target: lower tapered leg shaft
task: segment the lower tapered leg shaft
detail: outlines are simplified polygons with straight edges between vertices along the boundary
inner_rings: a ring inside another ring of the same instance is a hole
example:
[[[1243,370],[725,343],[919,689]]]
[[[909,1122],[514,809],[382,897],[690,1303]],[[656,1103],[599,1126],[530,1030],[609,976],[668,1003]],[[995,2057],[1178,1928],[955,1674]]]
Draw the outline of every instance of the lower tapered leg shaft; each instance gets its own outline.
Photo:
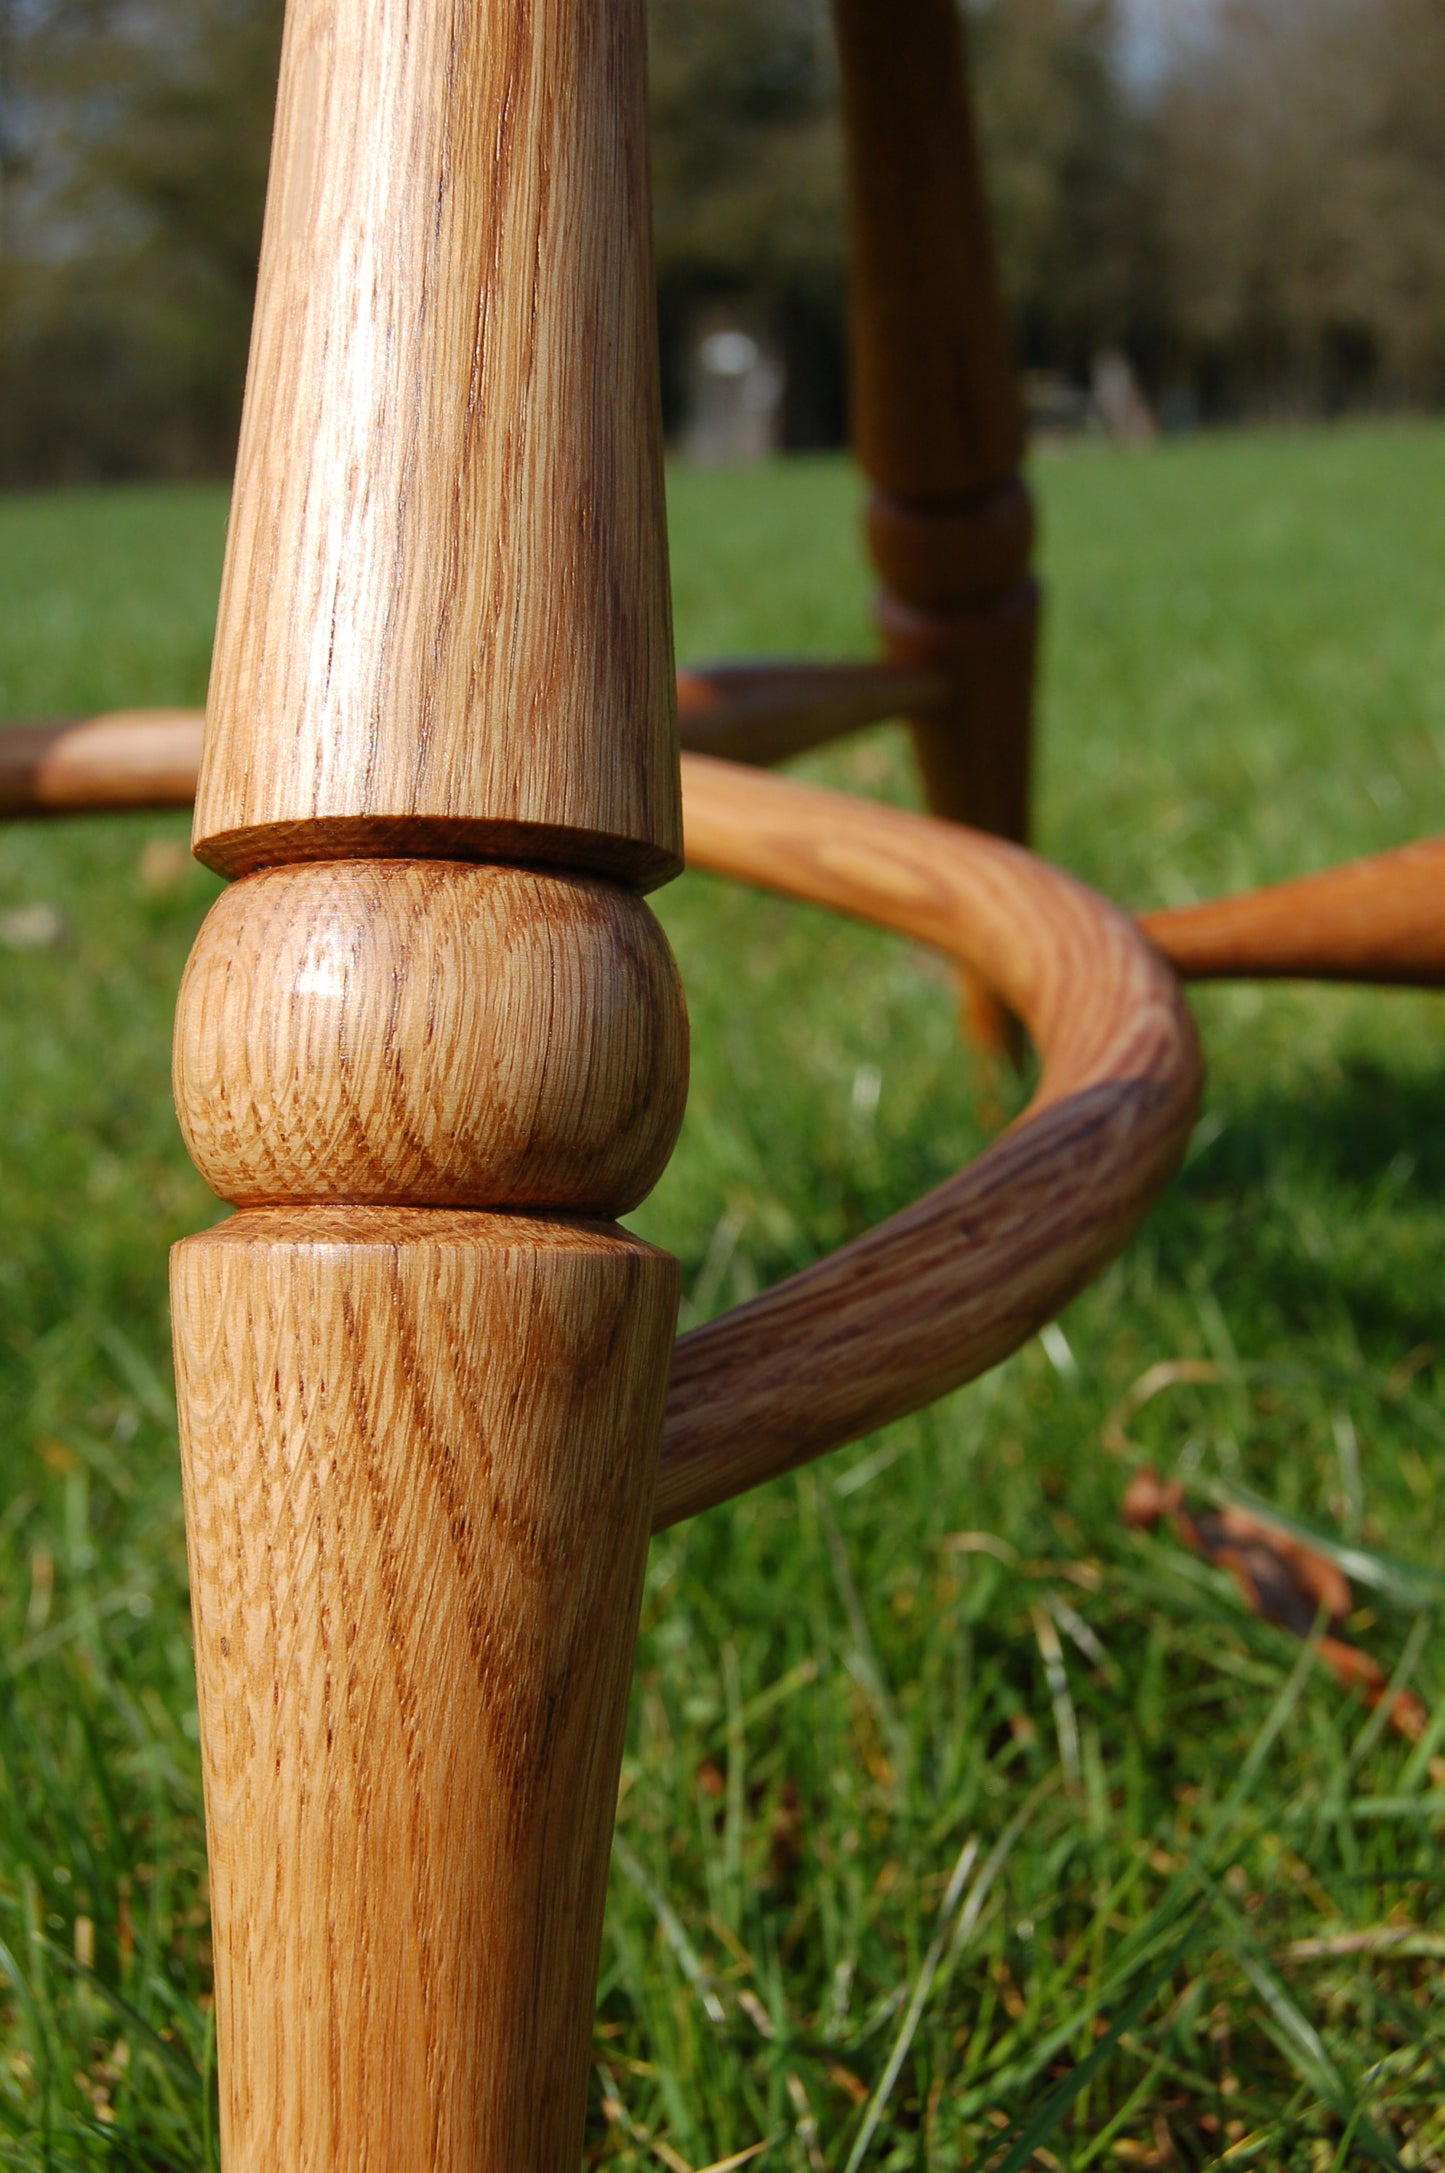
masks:
[[[912,608],[887,592],[879,599],[878,618],[888,654],[897,662],[936,671],[947,687],[946,697],[931,710],[908,720],[927,807],[936,815],[1023,843],[1030,834],[1034,695],[1039,613],[1037,584],[1022,575],[998,597],[946,614]],[[1017,1027],[978,976],[961,968],[957,979],[966,1034],[988,1070],[1017,1055],[1022,1041]],[[984,1095],[987,1112],[995,1113],[991,1086]]]
[[[502,1216],[377,1209],[251,1210],[176,1249],[174,1289],[207,1792],[225,2150],[229,2173],[334,2168],[558,2169],[578,2164],[603,1897],[676,1291],[674,1262],[612,1228],[571,1229]]]

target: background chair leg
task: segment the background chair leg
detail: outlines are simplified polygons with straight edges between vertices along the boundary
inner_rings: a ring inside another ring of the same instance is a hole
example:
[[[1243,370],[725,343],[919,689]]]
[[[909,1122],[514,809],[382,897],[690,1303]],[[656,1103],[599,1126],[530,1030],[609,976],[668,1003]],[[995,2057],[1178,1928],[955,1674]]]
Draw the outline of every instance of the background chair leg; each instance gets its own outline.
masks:
[[[196,815],[197,854],[233,876],[192,953],[177,1020],[176,1090],[192,1154],[239,1215],[176,1248],[173,1299],[212,1882],[224,2164],[234,2173],[575,2173],[581,2151],[603,1896],[676,1299],[676,1265],[607,1220],[644,1193],[671,1149],[685,1084],[685,1022],[669,952],[637,891],[681,859],[648,207],[641,0],[538,0],[526,9],[438,0],[291,0],[258,306]]]
[[[872,488],[867,517],[868,543],[883,586],[877,610],[887,652],[897,663],[942,671],[950,688],[944,702],[910,719],[929,807],[933,812],[1022,842],[1028,838],[1033,688],[1039,593],[1028,572],[1034,517],[1020,471],[1024,447],[1023,416],[993,250],[972,109],[961,11],[953,0],[834,0],[849,181],[854,443]],[[965,1009],[981,1046],[1000,1052],[1009,1036],[991,996],[965,984]]]

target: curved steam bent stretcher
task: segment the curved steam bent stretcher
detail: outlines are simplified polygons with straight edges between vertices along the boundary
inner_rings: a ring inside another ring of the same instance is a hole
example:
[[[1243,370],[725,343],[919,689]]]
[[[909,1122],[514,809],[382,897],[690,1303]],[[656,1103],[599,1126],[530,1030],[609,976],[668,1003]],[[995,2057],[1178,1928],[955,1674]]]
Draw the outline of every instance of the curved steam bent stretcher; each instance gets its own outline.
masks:
[[[230,2134],[257,2138],[239,2173],[293,2160],[297,2015],[309,2018],[305,2071],[325,2065],[332,2021],[312,1997],[318,1866],[342,1863],[324,1921],[368,1941],[341,1912],[423,1911],[441,1962],[406,1971],[398,1995],[420,2004],[395,2042],[399,2076],[425,2101],[436,2047],[448,2046],[446,2118],[458,2140],[431,2153],[432,2168],[574,2164],[592,1980],[571,1966],[574,1939],[598,1940],[611,1795],[595,1788],[580,1830],[545,2024],[507,1945],[513,1919],[493,1906],[510,1793],[486,1725],[458,1725],[472,1679],[454,1629],[478,1603],[436,1535],[503,1513],[519,1536],[546,1530],[553,1566],[520,1634],[559,1643],[537,1686],[569,1711],[569,1732],[610,1695],[618,1754],[625,1649],[593,1668],[618,1604],[597,1578],[594,1521],[618,1530],[615,1505],[558,1521],[574,1481],[547,1507],[471,1473],[454,1508],[450,1442],[482,1387],[461,1345],[496,1335],[498,1291],[524,1292],[526,1246],[552,1245],[521,1315],[545,1328],[566,1287],[590,1310],[598,1273],[650,1275],[660,1374],[671,1324],[655,1268],[614,1225],[575,1223],[573,1239],[523,1216],[348,1205],[252,1208],[177,1253],[177,1288],[193,1327],[177,1344],[191,1427],[188,1475],[214,1907],[229,1936],[225,2046]],[[1041,1061],[1030,1105],[972,1165],[859,1239],[673,1345],[656,1485],[639,1472],[630,1558],[659,1530],[931,1401],[1015,1350],[1120,1250],[1176,1167],[1198,1103],[1201,1059],[1175,971],[1327,974],[1439,986],[1445,978],[1444,840],[1261,893],[1136,922],[1078,882],[1005,840],[691,752],[682,757],[686,860],[868,921],[940,950],[1024,1021]],[[376,859],[243,877],[212,909],[219,943],[202,932],[183,991],[176,1086],[193,1153],[224,1194],[227,1155],[254,1170],[232,1199],[255,1197],[254,1168],[276,1151],[273,1128],[235,1132],[260,1029],[271,1045],[300,1027],[278,1081],[308,1097],[327,1029],[308,1043],[306,971],[248,972],[250,953],[283,970],[297,940],[264,904],[277,891],[324,910],[371,905],[353,927],[400,943],[389,969],[352,989],[347,1064],[402,1093],[441,1018],[398,997],[409,971],[465,930],[445,901],[548,895],[554,917],[578,891],[546,873]],[[239,1708],[226,1657],[246,1621],[274,1622],[256,1680],[291,1680],[290,1631],[264,1594],[315,1579],[318,1622],[348,1618],[429,1492],[441,1486],[410,1538],[433,1599],[348,1666],[365,1729],[328,1718],[326,1753],[266,1698]],[[0,813],[184,804],[195,793],[198,719],[175,712],[0,733]],[[705,719],[715,745],[739,722],[754,760],[780,739],[797,748],[888,709],[899,675],[870,668],[715,675]],[[352,1364],[338,1289],[410,1338],[443,1281],[467,1329],[423,1393],[431,1421],[395,1402],[405,1383],[359,1334],[371,1380]],[[309,1447],[293,1467],[295,1410],[277,1430],[261,1408],[279,1338],[292,1340]],[[273,1884],[270,1819],[316,1801],[294,1868],[258,1915],[246,1892]],[[547,1390],[535,1407],[579,1460],[598,1422],[586,1367],[569,1406]],[[501,2133],[533,2132],[541,2103],[560,2107],[556,2138],[482,2159],[462,2140],[483,2105]],[[474,1038],[508,975],[442,972]],[[429,1840],[380,1867],[365,1842],[382,1799],[389,1829],[424,1818]],[[486,1160],[489,1098],[462,1097],[440,1137]],[[390,2070],[366,2120],[395,2119],[395,2164],[415,2116]],[[263,1555],[238,1555],[236,1539],[268,1495],[279,1503]],[[348,1436],[328,1407],[328,1373],[343,1395],[382,1399]],[[516,1644],[515,1598],[485,1623],[479,1654]],[[403,1184],[414,1140],[393,1106],[387,1170]],[[227,1448],[236,1397],[255,1406],[258,1443]],[[337,1529],[314,1533],[305,1489],[329,1496]],[[542,2076],[571,2074],[570,2098],[538,2099]],[[531,2080],[511,2088],[517,2043],[530,2046]],[[479,1988],[506,1982],[506,2002],[484,2016]],[[630,926],[640,901],[616,894],[611,919]],[[524,1899],[546,1866],[529,1855],[519,1873]],[[235,1109],[204,1067],[215,1064],[241,1094]],[[387,1971],[363,1950],[357,1976],[368,1986]],[[595,1177],[636,1198],[635,1169],[609,1176]],[[242,2037],[240,1979],[258,1987]],[[407,910],[428,938],[407,952]],[[442,1592],[443,1639],[427,1624]],[[365,2061],[366,2030],[342,2055]]]
[[[913,937],[974,971],[1029,1028],[1043,1071],[1029,1107],[971,1166],[880,1226],[678,1343],[670,1379],[654,1527],[662,1528],[915,1409],[986,1370],[1024,1342],[1121,1249],[1177,1166],[1196,1112],[1201,1070],[1193,1023],[1174,974],[1122,912],[1021,848],[945,823],[696,756],[684,756],[684,829],[688,864],[737,877]]]
[[[1125,913],[1023,849],[982,833],[691,752],[682,757],[687,863],[857,917],[930,946],[976,974],[1028,1028],[1042,1064],[1038,1087],[1026,1110],[970,1167],[864,1236],[678,1342],[670,1376],[654,1520],[659,1530],[920,1407],[981,1373],[1021,1345],[1109,1262],[1136,1228],[1177,1164],[1196,1111],[1201,1071],[1194,1027],[1173,972]],[[178,713],[128,714],[9,735],[9,769],[0,765],[0,810],[27,812],[188,802],[194,795],[200,719]],[[875,668],[874,703],[895,691]]]
[[[744,761],[682,754],[686,862],[862,919],[930,946],[973,973],[1026,1025],[1042,1063],[1038,1088],[1022,1115],[967,1169],[864,1236],[677,1343],[669,1386],[653,1528],[664,1528],[868,1432],[974,1378],[1021,1345],[1119,1252],[1176,1166],[1198,1102],[1198,1043],[1175,977],[1293,976],[1445,986],[1445,840],[1429,840],[1260,892],[1146,916],[1139,923],[1027,851],[982,833],[743,767],[817,743],[928,692],[917,675],[883,666],[776,666],[684,673],[678,681],[684,738],[723,747]],[[202,731],[199,712],[155,710],[12,731],[0,737],[0,815],[191,804]]]

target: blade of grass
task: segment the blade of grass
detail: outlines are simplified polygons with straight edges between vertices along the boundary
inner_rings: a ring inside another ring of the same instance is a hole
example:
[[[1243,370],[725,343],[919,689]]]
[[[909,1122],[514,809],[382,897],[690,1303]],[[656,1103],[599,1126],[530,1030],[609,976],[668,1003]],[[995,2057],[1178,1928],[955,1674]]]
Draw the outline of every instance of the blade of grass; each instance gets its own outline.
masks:
[[[1217,1913],[1237,1962],[1265,2005],[1276,2041],[1302,2082],[1344,2119],[1356,2115],[1361,2148],[1377,2163],[1389,2167],[1392,2173],[1405,2173],[1404,2165],[1390,2143],[1371,2124],[1320,2035],[1277,1974],[1247,1924],[1223,1895],[1217,1897]]]
[[[1118,1944],[1110,1965],[1088,1998],[1009,2067],[1002,2065],[1012,2040],[1007,2034],[996,2047],[987,2082],[976,2087],[967,2102],[971,2109],[987,2104],[989,2095],[1024,2086],[1055,2057],[1137,1971],[1148,1966],[1164,1942],[1173,1938],[1181,1915],[1192,1913],[1202,1888],[1212,1886],[1212,1867],[1218,1851],[1248,1799],[1273,1746],[1309,1681],[1320,1628],[1305,1646],[1250,1749],[1233,1789],[1146,1917]]]
[[[1066,1786],[1072,1792],[1077,1789],[1081,1772],[1078,1722],[1070,1690],[1067,1669],[1057,1627],[1046,1608],[1036,1604],[1030,1610],[1032,1625],[1042,1659],[1053,1712],[1056,1735]]]
[[[612,1853],[618,1868],[649,1904],[666,1941],[709,2018],[715,2025],[726,2025],[726,2012],[716,1994],[709,1973],[705,1970],[676,1913],[621,1836],[614,1833]]]
[[[1004,2158],[990,2169],[990,2173],[1020,2173],[1061,2123],[1077,2096],[1116,2049],[1120,2036],[1132,2028],[1187,1955],[1207,1914],[1207,1902],[1201,1896],[1184,1934],[1160,1963],[1148,1974],[1119,2017],[1112,2022],[1087,2057],[1063,2077],[1026,2125],[1017,2132]]]
[[[864,2112],[844,2172],[856,2173],[866,2154],[900,2074],[945,1956],[951,1967],[966,1946],[992,1886],[1008,1856],[1053,1782],[1052,1774],[1034,1790],[994,1846],[965,1897],[965,1885],[979,1849],[976,1836],[966,1840],[955,1864],[941,1907],[935,1934],[919,1971],[885,2069]]]
[[[896,1790],[902,1793],[909,1764],[909,1739],[901,1722],[876,1651],[844,1541],[826,1489],[814,1483],[817,1513],[855,1650],[849,1658],[849,1670],[873,1702],[888,1746]]]

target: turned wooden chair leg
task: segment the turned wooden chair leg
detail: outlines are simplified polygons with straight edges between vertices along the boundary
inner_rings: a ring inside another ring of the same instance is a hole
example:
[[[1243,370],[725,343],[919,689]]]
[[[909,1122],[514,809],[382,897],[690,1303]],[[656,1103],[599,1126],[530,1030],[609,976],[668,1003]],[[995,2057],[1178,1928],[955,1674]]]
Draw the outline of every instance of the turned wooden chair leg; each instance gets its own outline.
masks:
[[[929,942],[1000,993],[1033,1034],[1042,1069],[1030,1106],[975,1164],[847,1246],[674,1345],[676,1264],[616,1226],[666,1164],[685,1096],[686,1019],[668,947],[638,893],[678,868],[681,838],[647,202],[642,1],[290,0],[253,349],[196,809],[195,851],[234,882],[197,937],[178,1003],[174,1081],[186,1143],[233,1218],[175,1248],[171,1286],[206,1793],[225,2173],[576,2173],[608,1857],[647,1535],[931,1401],[1012,1352],[1115,1255],[1180,1161],[1201,1086],[1195,1030],[1170,967],[1445,982],[1440,841],[1244,899],[1133,923],[1077,883],[997,839],[691,755],[688,848],[695,861]],[[1025,828],[1033,597],[1019,420],[987,247],[953,0],[838,0],[854,177],[859,425],[891,666],[695,674],[685,691],[701,736],[760,762],[911,700],[934,807],[1015,836]],[[154,714],[24,732],[0,757],[0,811],[174,803],[192,790],[194,720]]]
[[[877,612],[886,650],[899,663],[941,671],[948,685],[944,700],[909,719],[929,807],[935,813],[1023,843],[1028,838],[1032,704],[1039,594],[1029,571],[1034,516],[1022,476],[1023,416],[993,251],[970,97],[963,24],[957,0],[834,0],[849,181],[854,442],[871,484],[866,533],[882,585]],[[1000,1051],[1007,1037],[1001,1015],[986,991],[965,979],[966,1007],[982,1047]]]
[[[189,1147],[214,1188],[242,1211],[175,1252],[174,1315],[210,1852],[226,2173],[575,2173],[581,2150],[604,1887],[676,1302],[675,1265],[607,1219],[639,1200],[671,1151],[684,1093],[686,1026],[668,947],[636,891],[678,868],[680,829],[653,318],[641,0],[537,0],[528,8],[421,0],[290,0],[253,349],[196,814],[196,852],[237,881],[200,933],[179,1002],[175,1085]]]

